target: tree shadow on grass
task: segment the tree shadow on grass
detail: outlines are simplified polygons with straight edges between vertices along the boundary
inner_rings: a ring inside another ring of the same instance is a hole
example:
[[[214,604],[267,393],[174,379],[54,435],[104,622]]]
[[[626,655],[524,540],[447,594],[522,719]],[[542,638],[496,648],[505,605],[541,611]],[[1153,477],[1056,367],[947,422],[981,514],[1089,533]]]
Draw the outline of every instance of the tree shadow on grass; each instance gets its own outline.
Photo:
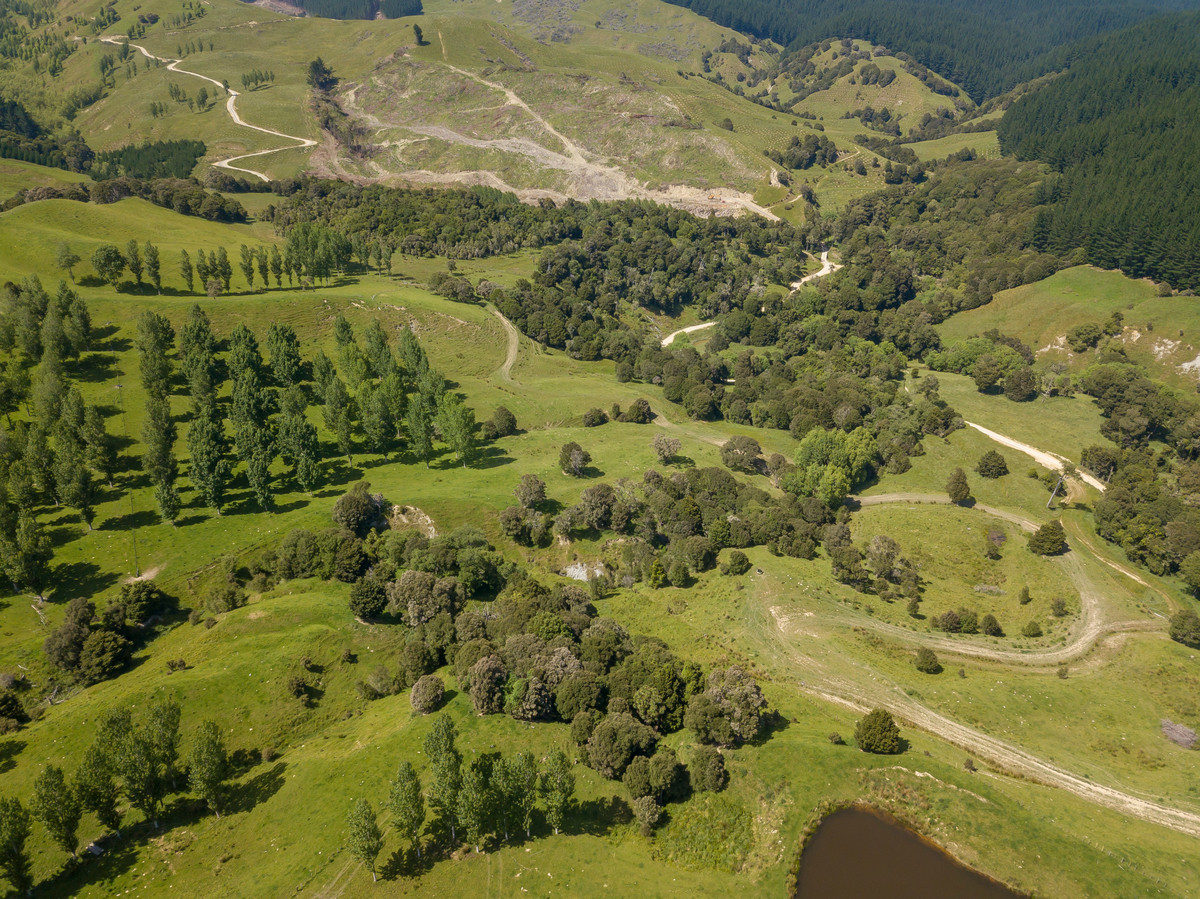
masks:
[[[104,572],[93,562],[71,562],[57,565],[54,570],[54,601],[67,600],[80,596],[92,597],[104,592],[116,584],[119,576],[111,572]]]
[[[613,796],[579,803],[566,822],[564,832],[602,836],[617,827],[626,825],[633,820],[633,814],[628,804],[620,798]]]
[[[106,519],[99,525],[98,530],[107,531],[122,531],[151,526],[159,521],[159,516],[152,510],[143,510],[119,516],[114,516]]]
[[[762,716],[759,732],[753,740],[747,741],[749,745],[762,746],[777,734],[786,730],[790,725],[791,721],[777,710],[773,710]]]
[[[514,463],[514,459],[498,446],[493,445],[482,448],[477,458],[469,467],[480,469],[490,469]]]
[[[70,367],[71,374],[76,380],[88,383],[102,383],[115,378],[117,357],[107,353],[89,353],[79,361],[74,363]]]
[[[107,892],[104,888],[127,874],[137,863],[139,851],[144,846],[128,832],[121,839],[114,835],[96,840],[97,845],[102,846],[103,854],[93,857],[84,850],[77,861],[68,863],[62,870],[37,885],[37,896],[42,897],[74,897],[85,891],[86,887],[96,887],[99,893]],[[153,833],[148,825],[146,833]]]
[[[334,459],[328,459],[323,469],[324,481],[328,487],[340,487],[360,479],[362,474],[359,468],[349,463],[342,457]]]
[[[436,861],[435,854],[423,847],[420,856],[414,849],[406,847],[398,847],[379,868],[379,875],[382,880],[390,881],[405,877],[409,878],[428,873],[432,870]]]
[[[270,768],[255,775],[244,783],[231,786],[226,804],[228,813],[247,812],[268,800],[279,791],[285,782],[286,762],[276,761]]]
[[[16,763],[15,759],[27,746],[26,741],[13,739],[0,742],[0,773],[4,773],[15,767]]]

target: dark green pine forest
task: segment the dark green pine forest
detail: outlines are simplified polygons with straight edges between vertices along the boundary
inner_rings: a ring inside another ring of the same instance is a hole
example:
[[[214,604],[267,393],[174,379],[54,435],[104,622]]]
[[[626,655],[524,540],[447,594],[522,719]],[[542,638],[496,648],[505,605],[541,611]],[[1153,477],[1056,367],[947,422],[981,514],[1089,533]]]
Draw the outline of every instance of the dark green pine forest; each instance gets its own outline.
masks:
[[[1038,198],[1046,202],[1033,221],[1032,243],[1057,253],[1084,244],[1089,262],[1105,268],[1119,268],[1136,277],[1149,276],[1182,288],[1200,288],[1200,144],[1200,14],[1193,13],[1161,18],[1096,41],[1080,52],[1065,75],[1015,103],[999,125],[1002,152],[1047,163],[1062,175]]]
[[[797,48],[835,36],[869,40],[909,54],[939,74],[963,86],[976,102],[1001,94],[1020,83],[1061,68],[1068,57],[1067,46],[1081,40],[1123,29],[1157,13],[1196,8],[1195,0],[1110,0],[1106,2],[1071,0],[1048,4],[1040,0],[668,0],[728,27]]]

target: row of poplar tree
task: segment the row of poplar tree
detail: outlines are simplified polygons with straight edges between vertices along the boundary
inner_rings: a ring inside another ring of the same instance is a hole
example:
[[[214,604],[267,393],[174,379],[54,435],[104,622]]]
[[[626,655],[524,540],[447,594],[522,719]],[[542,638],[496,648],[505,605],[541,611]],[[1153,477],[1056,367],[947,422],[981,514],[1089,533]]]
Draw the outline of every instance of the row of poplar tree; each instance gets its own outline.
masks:
[[[478,852],[490,836],[506,840],[523,830],[528,839],[538,798],[542,799],[546,821],[557,835],[574,800],[575,780],[568,757],[561,751],[552,752],[541,767],[531,752],[521,751],[509,756],[485,753],[466,766],[456,743],[457,732],[453,721],[444,714],[435,719],[423,747],[433,779],[426,789],[409,761],[402,761],[385,802],[394,830],[421,856],[421,837],[427,818],[427,804],[449,829],[452,844],[458,843],[459,835]],[[354,799],[347,820],[347,849],[376,876],[376,862],[385,841],[375,809],[367,798]]]
[[[277,245],[252,247],[245,244],[239,246],[237,264],[248,289],[255,290],[258,283],[266,290],[274,280],[276,288],[282,288],[285,276],[289,286],[310,286],[318,280],[327,282],[335,273],[347,271],[356,257],[364,268],[374,265],[377,271],[390,273],[395,246],[387,240],[358,235],[350,239],[318,223],[300,223],[291,229],[283,250]],[[116,286],[127,270],[138,287],[148,281],[158,292],[162,292],[162,263],[159,250],[152,242],[130,239],[123,249],[112,244],[103,244],[94,250],[89,260],[100,280]],[[215,297],[230,290],[235,270],[228,251],[222,246],[214,250],[180,251],[178,272],[183,285],[190,294],[199,290]],[[57,264],[72,275],[81,258],[65,244],[58,248]]]
[[[26,846],[34,820],[40,823],[56,846],[76,857],[83,814],[89,811],[104,828],[120,837],[125,816],[120,803],[122,796],[156,831],[165,800],[171,795],[189,790],[219,817],[228,805],[231,765],[219,726],[209,719],[200,724],[181,755],[181,710],[177,702],[164,698],[150,704],[143,719],[135,722],[128,709],[111,709],[99,722],[94,740],[70,775],[55,765],[46,765],[37,777],[27,806],[14,796],[0,795],[0,870],[17,892],[24,894],[34,887],[30,854]]]

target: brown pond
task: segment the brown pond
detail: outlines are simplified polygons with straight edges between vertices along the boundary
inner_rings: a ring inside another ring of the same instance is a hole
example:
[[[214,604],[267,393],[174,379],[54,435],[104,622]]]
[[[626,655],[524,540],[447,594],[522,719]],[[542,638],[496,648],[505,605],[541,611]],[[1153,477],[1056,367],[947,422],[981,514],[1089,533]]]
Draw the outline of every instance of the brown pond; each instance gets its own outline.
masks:
[[[1012,899],[1021,895],[960,864],[944,852],[923,841],[919,836],[883,817],[861,809],[850,808],[835,812],[824,819],[803,851],[795,899],[829,899],[833,897],[856,897],[885,896],[889,899]]]

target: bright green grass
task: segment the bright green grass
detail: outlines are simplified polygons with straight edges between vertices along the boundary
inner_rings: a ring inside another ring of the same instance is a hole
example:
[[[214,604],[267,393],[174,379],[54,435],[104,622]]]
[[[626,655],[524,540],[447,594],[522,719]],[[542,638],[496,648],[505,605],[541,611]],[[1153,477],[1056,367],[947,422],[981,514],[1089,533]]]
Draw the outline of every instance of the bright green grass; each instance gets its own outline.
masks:
[[[893,767],[887,762],[848,751],[859,768],[859,783],[850,795],[864,795],[923,823],[940,842],[954,844],[958,857],[1022,888],[1061,896],[1119,889],[1103,885],[1107,877],[1128,878],[1129,886],[1165,875],[1177,884],[1169,889],[1191,894],[1188,839],[1139,823],[1118,835],[1109,829],[1124,818],[1076,803],[1059,792],[986,775],[970,776],[962,771],[963,752],[906,729],[913,750]],[[700,590],[619,593],[604,606],[640,630],[691,646],[694,656],[715,662],[735,661],[749,668],[787,697],[790,688],[827,671],[867,679],[876,687],[910,671],[907,654],[879,648],[870,641],[829,640],[830,597],[814,581],[810,563],[774,558],[754,549],[751,560],[767,574],[707,580]],[[821,740],[823,727],[848,735],[854,719],[843,711],[826,712],[802,698],[798,716],[794,699],[780,699],[780,707],[793,719],[788,728],[771,739],[771,755],[760,762],[784,767],[792,762],[784,747],[796,728],[803,728],[806,739]],[[798,794],[797,807],[813,794],[831,798],[846,794],[838,774],[839,748],[827,753],[811,745],[804,763],[807,778],[789,768],[789,788]],[[813,612],[783,637],[772,612],[795,602]],[[1047,740],[1071,741],[1076,716],[1047,716]],[[1183,851],[1163,868],[1156,860],[1166,842],[1173,842]],[[1020,835],[1007,831],[1016,816],[1027,816]],[[969,681],[986,676],[969,662]],[[1094,763],[1094,771],[1112,776],[1112,767]],[[818,795],[805,792],[813,779],[820,785]],[[1185,780],[1175,773],[1172,778],[1176,791]],[[1052,679],[1054,689],[1061,683],[1049,673],[1038,682]],[[1031,844],[1043,847],[1035,858]],[[1106,708],[1119,710],[1115,698]],[[1093,864],[1112,870],[1102,874]],[[1052,852],[1042,840],[1058,846]]]
[[[1055,595],[1067,599],[1076,613],[1079,609],[1072,583],[1060,565],[1027,552],[1024,531],[1017,526],[975,510],[931,505],[913,506],[866,506],[854,517],[852,531],[856,541],[866,546],[874,535],[941,533],[936,545],[910,538],[902,544],[901,554],[916,563],[926,585],[920,610],[925,620],[918,626],[925,627],[941,612],[962,607],[995,615],[1008,636],[985,640],[1001,647],[1022,640],[1020,629],[1027,620],[1037,618],[1051,640],[1056,626],[1068,621],[1050,621],[1050,601]],[[888,621],[909,626],[915,623],[906,613],[901,602],[876,604],[877,611]],[[992,529],[1003,534],[1005,540],[998,560],[988,559],[983,552],[984,540]],[[1034,601],[1022,607],[1017,600],[1021,587],[1028,586]],[[976,591],[976,587],[997,588],[1000,595]]]
[[[18,191],[39,186],[60,187],[75,183],[88,182],[88,176],[59,169],[45,167],[12,159],[0,159],[0,199],[7,199]]]
[[[1045,451],[1058,454],[1078,463],[1081,450],[1090,445],[1108,443],[1100,434],[1101,415],[1093,400],[1081,393],[1071,397],[1042,397],[1030,402],[1012,402],[1000,394],[981,394],[972,379],[966,376],[936,372],[942,397],[967,420]],[[1023,472],[1036,465],[1032,458],[1013,450],[992,444],[1008,458],[1010,470]]]
[[[967,476],[972,495],[980,503],[1019,513],[1023,517],[1040,522],[1056,516],[1045,508],[1050,493],[1038,480],[1026,476],[1031,468],[1043,471],[1030,457],[995,442],[974,429],[964,428],[954,432],[946,438],[927,436],[921,441],[926,453],[911,458],[912,468],[901,474],[887,476],[863,491],[863,495],[898,493],[913,493],[946,496],[946,482],[954,468],[962,468]],[[1010,474],[997,479],[983,479],[974,470],[979,458],[993,449],[1006,458]],[[956,399],[952,399],[948,390],[943,389],[942,396],[965,415]],[[990,423],[994,430],[1002,431],[989,416],[981,419]],[[939,382],[946,383],[939,372]]]
[[[703,850],[669,864],[625,823],[599,835],[548,836],[489,855],[441,862],[417,881],[387,881],[380,892],[446,895],[552,890],[622,894],[779,893],[795,836],[818,799],[865,797],[912,816],[934,837],[995,876],[1049,895],[1194,894],[1193,841],[1023,782],[961,771],[963,751],[906,727],[913,750],[902,759],[869,758],[824,739],[832,729],[850,735],[855,715],[800,694],[798,682],[820,675],[851,679],[866,691],[901,690],[911,676],[895,646],[858,636],[872,601],[830,581],[828,562],[779,559],[758,548],[750,553],[756,572],[736,580],[707,573],[689,590],[621,590],[598,605],[637,633],[658,634],[690,660],[749,666],[789,723],[768,741],[730,754],[730,800],[753,818],[754,838],[737,875],[712,869]],[[370,882],[340,850],[347,802],[360,793],[379,799],[398,760],[418,756],[428,721],[411,720],[405,696],[365,704],[352,685],[392,652],[395,635],[351,621],[346,586],[297,581],[257,598],[210,629],[180,625],[152,644],[130,673],[72,696],[18,735],[26,745],[4,777],[3,791],[25,795],[42,763],[74,757],[103,708],[143,705],[156,691],[170,691],[185,705],[185,731],[208,715],[220,723],[232,748],[281,750],[280,761],[241,774],[261,787],[260,803],[219,820],[176,810],[157,839],[137,834],[79,877],[39,888],[50,895],[110,895],[140,888],[189,895],[275,896],[285,892],[357,894]],[[510,382],[499,373],[507,344],[499,321],[485,308],[450,303],[402,279],[368,275],[317,289],[246,294],[236,272],[231,296],[202,302],[222,336],[244,321],[262,338],[270,321],[292,323],[310,355],[318,344],[332,354],[331,324],[341,311],[359,328],[376,314],[389,330],[407,323],[482,419],[500,402],[513,409],[525,433],[498,442],[482,464],[465,470],[444,454],[429,469],[404,457],[384,463],[372,454],[328,463],[330,482],[312,498],[299,493],[280,470],[277,514],[258,513],[239,479],[221,519],[197,505],[184,473],[181,484],[187,506],[178,529],[155,522],[152,497],[137,468],[138,443],[124,452],[126,495],[103,497],[91,534],[67,511],[42,510],[64,573],[44,611],[53,627],[71,595],[110,596],[118,579],[133,573],[132,538],[136,533],[139,564],[190,607],[213,559],[228,552],[246,560],[294,527],[324,527],[335,498],[360,476],[391,501],[421,506],[443,531],[465,523],[483,528],[512,559],[523,558],[547,581],[573,555],[602,556],[604,538],[530,554],[501,541],[497,519],[521,473],[538,473],[554,499],[568,505],[594,480],[568,478],[557,469],[558,448],[569,439],[582,443],[609,482],[657,467],[651,444],[657,425],[578,426],[582,410],[646,396],[666,415],[695,465],[719,464],[716,444],[733,433],[755,434],[769,451],[795,452],[787,433],[688,421],[650,386],[616,383],[610,363],[582,364],[523,340]],[[132,200],[109,206],[42,202],[0,215],[0,264],[16,275],[45,264],[45,253],[64,233],[73,241],[153,237],[165,250],[272,240],[266,226],[217,226]],[[117,329],[72,369],[89,401],[106,404],[110,430],[139,437],[144,406],[131,339],[139,312],[154,307],[179,325],[196,297],[138,295],[85,286],[96,326]],[[1158,716],[1191,722],[1182,651],[1163,643],[1169,653],[1135,658],[1135,667],[1094,659],[1095,688],[1052,697],[1059,711],[1090,700],[1149,753]],[[1028,739],[1104,782],[1183,798],[1190,774],[1170,765],[1139,775],[1140,756],[1111,755],[1084,720],[1043,712],[1047,732]],[[539,752],[566,745],[565,727],[475,718],[461,694],[449,701],[467,753],[527,745]],[[940,492],[952,466],[970,467],[991,441],[961,430],[944,442],[932,437],[908,474],[886,478],[871,492]],[[946,550],[970,553],[971,512],[917,509],[859,512],[860,523],[891,527],[906,552],[928,552],[943,520],[960,523]],[[0,612],[0,667],[37,660],[46,631],[25,598],[12,597]],[[991,483],[970,477],[978,500],[1040,520],[1046,492],[1021,474],[1020,457],[1003,450],[1015,474]],[[1041,406],[983,397],[977,421],[1011,434],[1005,415],[1029,416],[1029,441],[1042,445],[1051,439]],[[324,696],[313,710],[303,710],[282,695],[282,682],[307,655],[319,666]],[[968,719],[1024,744],[1019,721],[1002,708]],[[35,831],[36,871],[48,878],[65,858]],[[396,257],[395,271],[421,281],[446,263]],[[683,813],[661,845],[706,847],[705,833],[688,834]],[[929,563],[947,592],[972,574],[952,563]],[[585,802],[620,792],[577,768]],[[524,255],[496,261],[496,281],[519,277],[531,263]],[[1125,710],[1119,699],[1161,668],[1163,682]],[[1139,599],[1112,586],[1104,601],[1132,616]],[[944,396],[960,407],[955,378],[939,375]],[[783,629],[772,610],[799,613],[798,629]],[[1011,579],[1040,561],[1009,558]],[[489,274],[486,261],[458,264],[473,277]],[[181,657],[191,668],[168,677],[164,662]],[[359,655],[354,667],[338,661],[347,645]],[[687,733],[670,739],[688,758]],[[168,289],[179,284],[164,252]],[[1068,760],[1049,744],[1079,747]],[[596,816],[594,805],[578,817],[575,829]],[[120,376],[124,417],[111,386]],[[1006,553],[1021,553],[1013,530]],[[951,597],[925,597],[930,609]],[[389,835],[385,858],[399,846]]]
[[[985,131],[950,135],[938,139],[914,143],[908,145],[922,162],[944,158],[965,149],[972,149],[979,158],[995,158],[999,156],[999,149],[996,131]]]
[[[225,225],[185,216],[136,198],[130,198],[105,206],[68,200],[48,200],[22,205],[0,215],[0,241],[6,248],[2,258],[9,277],[38,273],[45,284],[52,285],[55,277],[66,276],[52,269],[55,248],[64,241],[84,260],[75,270],[76,279],[94,274],[89,261],[94,249],[109,242],[123,248],[130,238],[142,243],[150,239],[159,249],[164,288],[179,290],[184,286],[179,271],[180,250],[187,249],[194,260],[196,251],[201,248],[213,251],[224,245],[236,269],[238,248],[242,242],[255,246],[276,240],[269,225]],[[241,279],[240,269],[235,277]]]
[[[1036,350],[1042,363],[1065,362],[1075,371],[1080,371],[1095,360],[1094,353],[1071,354],[1063,338],[1072,327],[1088,322],[1103,325],[1115,311],[1123,314],[1125,329],[1119,338],[1130,358],[1150,368],[1157,376],[1179,386],[1190,388],[1196,383],[1196,370],[1182,368],[1200,355],[1200,305],[1193,296],[1160,297],[1151,281],[1129,279],[1120,273],[1081,266],[1058,272],[1043,281],[999,293],[985,306],[952,317],[938,327],[946,343],[994,328],[1021,338]]]
[[[1160,798],[1194,811],[1200,810],[1200,793],[1195,784],[1200,765],[1194,754],[1168,741],[1160,731],[1163,717],[1197,728],[1200,724],[1200,708],[1195,700],[1198,682],[1188,649],[1156,635],[1124,638],[1103,650],[1097,658],[1069,666],[1065,680],[1052,670],[1022,671],[980,661],[943,656],[946,672],[927,676],[913,669],[910,650],[879,656],[881,669],[900,688],[934,708],[994,736],[1020,744],[1066,769],[1150,798]],[[968,672],[964,679],[955,673],[961,666]],[[1080,719],[1063,726],[1072,715]]]

